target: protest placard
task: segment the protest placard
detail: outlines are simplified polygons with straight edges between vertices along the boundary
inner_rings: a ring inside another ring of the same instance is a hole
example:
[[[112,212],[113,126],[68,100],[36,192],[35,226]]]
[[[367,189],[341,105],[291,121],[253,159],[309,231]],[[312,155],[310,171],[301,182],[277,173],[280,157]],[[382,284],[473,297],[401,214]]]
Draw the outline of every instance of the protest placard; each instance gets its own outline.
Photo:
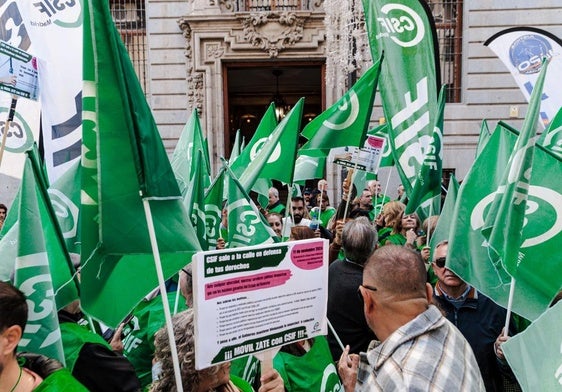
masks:
[[[341,147],[332,149],[329,155],[333,157],[333,162],[339,165],[352,168],[359,170],[377,174],[384,148],[385,142],[385,138],[371,135],[367,135],[364,146],[362,148],[354,147]]]
[[[21,49],[16,48],[4,42],[0,42],[0,91],[4,91],[13,95],[34,100],[38,100],[38,84],[37,59]]]
[[[327,309],[328,241],[323,238],[299,241],[203,252],[197,253],[193,260],[195,324],[195,355],[196,369],[202,369],[216,364],[327,333],[326,313]]]

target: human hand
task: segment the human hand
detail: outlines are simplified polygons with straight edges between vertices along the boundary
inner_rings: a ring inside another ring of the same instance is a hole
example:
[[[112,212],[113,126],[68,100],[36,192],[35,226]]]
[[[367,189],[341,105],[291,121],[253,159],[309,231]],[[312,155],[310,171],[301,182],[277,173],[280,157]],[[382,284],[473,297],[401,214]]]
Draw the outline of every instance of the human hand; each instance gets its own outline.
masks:
[[[421,256],[424,261],[427,264],[429,262],[430,252],[430,247],[426,246],[427,247],[423,247],[421,251]]]
[[[338,373],[344,387],[345,392],[350,392],[354,391],[357,380],[358,369],[359,361],[359,356],[356,354],[349,354],[350,347],[347,345],[344,350],[338,362]]]
[[[121,323],[115,331],[111,340],[109,343],[113,351],[119,353],[123,353],[124,348],[121,336],[122,336],[122,331],[125,323]]]
[[[261,385],[258,392],[269,392],[267,391],[276,392],[283,392],[285,391],[283,379],[275,369],[270,368],[262,375],[260,379]]]
[[[504,335],[505,327],[503,327],[501,333],[496,340],[494,344],[494,351],[496,355],[500,360],[504,360],[505,358],[501,345],[509,339],[510,337],[506,335]]]
[[[412,229],[409,229],[406,233],[406,243],[412,245],[415,243],[417,236],[416,232]]]

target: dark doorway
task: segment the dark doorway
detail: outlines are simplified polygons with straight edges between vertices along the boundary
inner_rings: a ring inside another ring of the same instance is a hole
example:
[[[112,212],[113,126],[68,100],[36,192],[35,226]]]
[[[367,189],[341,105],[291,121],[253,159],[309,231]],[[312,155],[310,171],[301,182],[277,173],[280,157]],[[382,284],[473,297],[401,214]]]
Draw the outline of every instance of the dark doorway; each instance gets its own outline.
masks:
[[[324,63],[318,62],[279,62],[277,63],[247,63],[225,64],[225,100],[225,125],[225,148],[226,156],[229,156],[238,128],[247,143],[251,138],[267,108],[275,97],[282,99],[286,105],[286,110],[293,106],[301,97],[305,97],[302,128],[306,123],[321,113],[324,107]]]

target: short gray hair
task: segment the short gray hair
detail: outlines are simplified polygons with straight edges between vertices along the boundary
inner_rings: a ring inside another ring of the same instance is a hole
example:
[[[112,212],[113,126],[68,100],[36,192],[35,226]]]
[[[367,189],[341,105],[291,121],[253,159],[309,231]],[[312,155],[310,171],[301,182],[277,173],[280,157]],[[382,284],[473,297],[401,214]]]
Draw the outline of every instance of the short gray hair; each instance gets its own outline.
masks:
[[[363,265],[376,248],[378,237],[377,232],[367,217],[359,217],[346,223],[342,232],[342,246],[344,251],[345,257],[349,260]]]
[[[270,188],[269,188],[268,192],[273,194],[275,197],[279,198],[279,192],[277,188],[273,187],[272,187]]]

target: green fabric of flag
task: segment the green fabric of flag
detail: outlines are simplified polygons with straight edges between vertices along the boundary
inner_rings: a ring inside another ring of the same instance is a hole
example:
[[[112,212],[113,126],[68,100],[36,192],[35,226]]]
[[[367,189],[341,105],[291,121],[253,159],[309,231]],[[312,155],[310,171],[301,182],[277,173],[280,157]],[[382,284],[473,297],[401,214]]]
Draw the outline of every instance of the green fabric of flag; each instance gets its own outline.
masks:
[[[301,134],[309,140],[301,148],[301,153],[311,156],[327,156],[331,148],[350,146],[361,147],[364,142],[371,114],[383,58],[381,56],[342,97],[334,104],[319,115],[306,125]]]
[[[500,122],[486,145],[474,163],[460,187],[453,216],[450,220],[451,226],[447,259],[447,266],[465,280],[503,307],[507,307],[511,277],[496,254],[487,245],[487,241],[482,232],[487,214],[493,202],[497,191],[502,182],[516,139],[516,132],[504,123]],[[533,321],[543,312],[562,285],[562,259],[559,249],[562,239],[561,226],[558,219],[562,214],[562,201],[561,162],[538,145],[536,148],[532,171],[541,175],[531,176],[526,222],[522,234],[523,243],[513,241],[513,246],[519,247],[522,254],[518,267],[518,271],[513,300],[513,311],[521,316]]]
[[[374,128],[368,131],[366,135],[370,135],[379,137],[383,137],[385,140],[385,146],[380,160],[379,167],[391,167],[395,165],[394,161],[391,147],[389,139],[388,128],[387,124],[385,123]]]
[[[562,387],[562,329],[560,323],[562,319],[562,300],[544,313],[523,332],[511,338],[506,342],[502,344],[502,349],[511,368],[524,392],[545,391],[560,391]]]
[[[204,160],[199,161],[199,165],[202,165],[202,169],[198,168],[204,179],[205,189],[210,185],[210,168],[207,163],[209,154],[205,143],[197,109],[193,109],[191,116],[183,129],[171,159],[171,165],[181,193],[184,198],[189,191],[189,184],[196,169],[194,163],[198,150],[203,154]]]
[[[222,206],[225,199],[224,194],[225,170],[223,167],[205,194],[204,204],[206,233],[206,237],[208,248],[208,250],[216,249],[217,240],[221,236]]]
[[[28,157],[25,163],[20,196],[18,223],[11,228],[17,231],[17,258],[9,261],[14,264],[15,273],[13,283],[26,295],[28,307],[28,322],[19,345],[19,350],[42,354],[65,363],[61,336],[56,309],[61,308],[77,298],[77,288],[72,276],[73,269],[63,243],[48,197],[44,179],[38,166]]]
[[[81,261],[81,303],[85,312],[115,328],[145,295],[157,286],[157,278],[142,198],[149,199],[165,279],[169,277],[190,261],[191,255],[200,249],[195,233],[180,199],[181,194],[151,113],[126,50],[113,23],[108,3],[100,0],[88,0],[84,6],[84,42],[83,135],[81,217],[82,248]]]
[[[438,243],[445,240],[449,240],[450,236],[450,230],[459,188],[459,184],[455,176],[451,175],[447,192],[442,211],[441,212],[436,226],[429,241],[433,254],[433,250]],[[429,260],[434,260],[431,256]]]
[[[477,141],[476,158],[480,153],[488,141],[491,135],[489,128],[488,123],[486,119],[482,120],[482,121],[478,142]]]
[[[65,173],[61,176],[49,187],[48,192],[51,202],[56,214],[57,219],[63,235],[67,250],[73,258],[79,259],[80,255],[81,242],[80,223],[80,201],[81,165],[80,160],[76,160]]]
[[[246,147],[241,151],[239,156],[234,162],[230,162],[230,170],[239,178],[246,169],[250,163],[258,153],[271,134],[277,126],[278,122],[275,113],[275,105],[271,103],[262,118],[252,138]]]
[[[187,194],[184,198],[184,206],[186,207],[187,213],[195,230],[201,249],[208,249],[206,221],[205,216],[205,176],[209,177],[204,173],[203,152],[199,150],[196,153],[194,161],[195,167],[188,194],[190,195],[188,204],[185,203],[185,200],[188,199]]]
[[[293,174],[296,155],[297,145],[304,102],[304,98],[301,98],[290,111],[281,121],[267,138],[263,142],[262,146],[255,151],[258,151],[250,156],[251,160],[240,176],[239,181],[245,191],[249,193],[258,178],[270,180],[274,179],[288,184],[292,183]]]
[[[412,190],[408,195],[409,199],[408,203],[406,207],[405,214],[410,214],[416,212],[422,221],[431,215],[439,215],[441,208],[441,193],[442,165],[443,123],[446,94],[446,85],[444,85],[440,92],[437,109],[435,116],[432,120],[434,130],[431,143],[425,151],[425,157]]]
[[[245,246],[273,243],[273,239],[276,235],[271,228],[268,223],[245,191],[243,187],[232,172],[227,167],[226,174],[229,183],[228,188],[228,200],[227,204],[228,218],[228,242],[229,248],[233,248]]]
[[[305,182],[310,179],[315,179],[324,178],[325,169],[326,165],[326,157],[318,157],[310,156],[305,153],[299,151],[299,154],[296,160],[295,165],[293,179],[293,183],[297,183],[305,186]]]
[[[238,129],[236,133],[235,138],[229,159],[229,163],[233,163],[237,159],[240,154],[241,150],[240,129]]]
[[[543,62],[540,73],[531,95],[526,116],[520,133],[495,196],[494,201],[488,212],[483,229],[483,233],[491,250],[497,253],[507,271],[515,278],[518,278],[518,265],[521,257],[525,257],[525,251],[520,251],[525,217],[535,149],[535,138],[545,76],[548,68],[548,62]],[[540,171],[537,175],[544,175]]]
[[[545,130],[538,139],[536,143],[544,147],[551,152],[557,156],[562,158],[562,108],[561,108]]]
[[[440,78],[438,44],[435,26],[429,5],[423,0],[398,1],[392,0],[362,0],[365,13],[365,23],[368,35],[372,59],[376,59],[384,52],[385,60],[382,65],[379,87],[384,114],[387,120],[389,137],[397,169],[407,195],[410,195],[413,187],[424,161],[424,152],[430,144],[433,131],[432,119],[437,113],[437,98],[440,87]]]

